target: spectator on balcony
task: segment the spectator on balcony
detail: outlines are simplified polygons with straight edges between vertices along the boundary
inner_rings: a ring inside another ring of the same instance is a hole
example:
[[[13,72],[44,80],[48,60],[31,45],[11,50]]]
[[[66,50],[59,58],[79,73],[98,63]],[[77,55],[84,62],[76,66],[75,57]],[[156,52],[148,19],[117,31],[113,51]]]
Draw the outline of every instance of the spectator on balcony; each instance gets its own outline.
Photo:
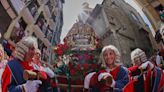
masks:
[[[115,46],[111,45],[107,45],[109,46],[105,46],[102,50],[102,54],[101,52],[102,58],[102,65],[106,68],[104,69],[99,71],[98,73],[94,72],[90,73],[85,77],[84,84],[84,91],[87,92],[90,90],[92,92],[121,92],[126,84],[129,82],[128,71],[126,68],[119,64],[117,63],[120,62],[120,54],[118,50]]]

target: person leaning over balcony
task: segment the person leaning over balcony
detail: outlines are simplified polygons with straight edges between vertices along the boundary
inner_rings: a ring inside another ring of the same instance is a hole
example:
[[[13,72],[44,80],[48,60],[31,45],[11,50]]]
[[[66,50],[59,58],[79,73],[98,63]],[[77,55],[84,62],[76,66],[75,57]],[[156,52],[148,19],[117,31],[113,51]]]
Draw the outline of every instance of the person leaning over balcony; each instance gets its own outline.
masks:
[[[87,74],[84,80],[84,91],[86,92],[90,91],[88,92],[114,92],[112,91],[117,92],[122,92],[122,90],[127,83],[129,82],[128,71],[126,68],[119,64],[117,64],[120,60],[120,54],[118,50],[115,46],[111,45],[107,45],[109,46],[105,46],[102,50],[101,57],[102,55],[102,65],[106,68],[102,70],[96,73],[96,72],[89,73],[88,76]]]
[[[35,53],[35,50],[38,48],[37,39],[31,36],[27,37],[25,37],[16,44],[16,54],[13,60],[9,61],[2,75],[2,92],[36,92],[38,90],[39,86],[42,82],[39,80],[27,80],[27,81],[23,78],[23,74],[24,70],[33,70],[33,68],[30,64]]]

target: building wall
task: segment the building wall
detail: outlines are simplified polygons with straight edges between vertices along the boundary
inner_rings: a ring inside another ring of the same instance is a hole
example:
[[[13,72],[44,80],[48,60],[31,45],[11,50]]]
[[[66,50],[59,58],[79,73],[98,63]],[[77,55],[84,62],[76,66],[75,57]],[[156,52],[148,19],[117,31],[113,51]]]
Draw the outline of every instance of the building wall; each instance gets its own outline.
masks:
[[[92,26],[92,27],[94,30],[96,34],[99,38],[102,38],[107,31],[109,31],[109,25],[108,20],[104,11],[101,5],[97,4],[96,6],[91,13],[91,14],[87,20],[86,23],[87,23]]]
[[[0,38],[0,44],[2,42],[3,36],[7,29],[9,25],[12,20],[6,11],[2,4],[0,2],[0,13],[1,11],[0,17],[0,21],[1,19],[0,24],[0,32],[2,36],[2,38]]]
[[[162,0],[157,0],[163,5],[164,7],[164,1]]]
[[[152,47],[149,37],[149,32],[146,26],[141,17],[137,12],[136,10],[131,7],[126,3],[122,0],[114,0],[116,1],[110,0],[104,0],[102,4],[103,8],[105,12],[109,23],[109,27],[111,31],[110,34],[103,38],[102,43],[104,45],[112,44],[116,46],[119,50],[120,51],[122,56],[121,59],[122,63],[128,66],[129,66],[131,62],[130,55],[131,51],[136,48],[138,47],[144,50],[149,57],[151,55],[153,50]]]
[[[153,27],[154,31],[156,34],[155,35],[153,34],[154,39],[159,30],[161,26],[161,23],[164,22],[164,19],[163,21],[160,17],[160,15],[159,11],[156,7],[160,5],[163,7],[164,10],[164,0],[150,0],[153,2],[149,2],[149,0],[135,0],[135,1],[141,8],[151,23],[151,24]],[[158,44],[157,45],[158,49],[163,49],[164,47],[162,40],[160,41],[161,42],[157,41]],[[159,38],[160,40],[160,37],[156,37]]]
[[[156,6],[157,2],[162,5],[164,6],[164,1],[162,0],[152,0],[152,2],[148,2],[148,0],[135,0],[135,2],[137,2],[140,7],[141,7],[143,11],[150,21],[153,27],[155,32],[159,29],[159,28],[161,21],[159,14],[159,13],[155,8],[155,4]]]
[[[55,24],[56,22],[55,29],[56,30],[55,33],[53,35],[54,37],[52,43],[52,45],[56,45],[60,43],[61,40],[60,39],[62,29],[63,23],[63,6],[64,0],[60,0],[60,2],[58,2],[58,7],[60,8],[57,8],[57,14],[55,20],[56,20]]]
[[[131,21],[135,21],[135,25],[139,27],[140,28],[142,28],[148,32],[145,33],[149,32],[148,33],[146,37],[148,37],[144,39],[150,38],[148,39],[150,39],[150,43],[152,44],[153,49],[156,49],[157,51],[158,47],[158,46],[156,42],[150,29],[148,25],[148,24],[145,23],[145,22],[139,13],[131,6],[126,3],[123,2],[122,4],[124,8],[124,13],[125,11],[127,15],[128,13],[128,16]],[[144,34],[143,37],[145,37]],[[142,40],[141,38],[140,40]],[[127,10],[129,11],[126,11]]]
[[[15,43],[19,41],[23,37],[28,35],[32,35],[38,38],[39,49],[41,50],[43,54],[49,56],[51,48],[54,44],[54,43],[58,44],[60,41],[60,37],[61,33],[60,32],[63,25],[63,18],[62,20],[63,15],[61,14],[63,11],[63,6],[64,0],[32,0],[29,2],[24,2],[21,0],[17,0],[15,3],[15,0],[9,1],[11,0],[1,0],[1,3],[6,10],[9,16],[10,16],[12,20],[11,22],[5,31],[4,37],[8,42],[14,46],[15,46]],[[44,61],[48,61],[48,57],[47,59]],[[8,6],[10,10],[7,10],[8,8]],[[46,52],[45,50],[46,48]]]

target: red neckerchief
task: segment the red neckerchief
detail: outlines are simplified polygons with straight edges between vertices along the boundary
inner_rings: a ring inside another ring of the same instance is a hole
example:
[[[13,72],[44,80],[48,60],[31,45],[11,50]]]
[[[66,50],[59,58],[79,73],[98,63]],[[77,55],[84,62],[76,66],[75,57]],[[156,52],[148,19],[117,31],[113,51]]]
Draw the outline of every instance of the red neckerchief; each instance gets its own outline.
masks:
[[[116,80],[118,72],[119,72],[120,67],[118,66],[116,66],[111,72],[110,70],[110,74],[113,76],[114,80]]]
[[[131,67],[130,67],[127,69],[131,72],[134,72],[137,68],[138,70],[138,66],[136,65]]]

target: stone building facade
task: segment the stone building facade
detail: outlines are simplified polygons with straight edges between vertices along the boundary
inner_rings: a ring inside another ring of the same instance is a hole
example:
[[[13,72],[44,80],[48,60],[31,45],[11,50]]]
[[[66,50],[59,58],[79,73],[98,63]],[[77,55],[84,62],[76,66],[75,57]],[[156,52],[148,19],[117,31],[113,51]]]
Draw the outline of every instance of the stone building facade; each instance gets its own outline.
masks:
[[[104,0],[101,5],[97,5],[91,14],[90,19],[89,17],[87,23],[91,25],[100,38],[103,46],[111,44],[115,45],[119,50],[122,56],[121,59],[122,63],[126,65],[126,66],[130,66],[131,62],[130,55],[131,51],[136,48],[140,48],[144,50],[149,57],[153,52],[152,43],[155,41],[151,41],[150,38],[153,39],[151,33],[149,29],[137,11],[128,4],[122,0]],[[103,25],[99,25],[97,24],[102,24],[103,22]]]
[[[154,33],[153,35],[156,40],[158,48],[159,49],[162,51],[163,54],[164,46],[164,42],[161,37],[161,35],[162,35],[164,34],[160,34],[160,29],[162,28],[161,24],[164,24],[164,0],[134,0],[140,7],[146,16],[149,20],[153,28],[154,32]]]
[[[160,23],[163,21],[164,23],[164,20],[161,19],[160,15],[160,11],[163,10],[164,10],[164,1],[162,0],[134,0],[141,8],[150,21],[153,27],[155,32],[159,29]]]

